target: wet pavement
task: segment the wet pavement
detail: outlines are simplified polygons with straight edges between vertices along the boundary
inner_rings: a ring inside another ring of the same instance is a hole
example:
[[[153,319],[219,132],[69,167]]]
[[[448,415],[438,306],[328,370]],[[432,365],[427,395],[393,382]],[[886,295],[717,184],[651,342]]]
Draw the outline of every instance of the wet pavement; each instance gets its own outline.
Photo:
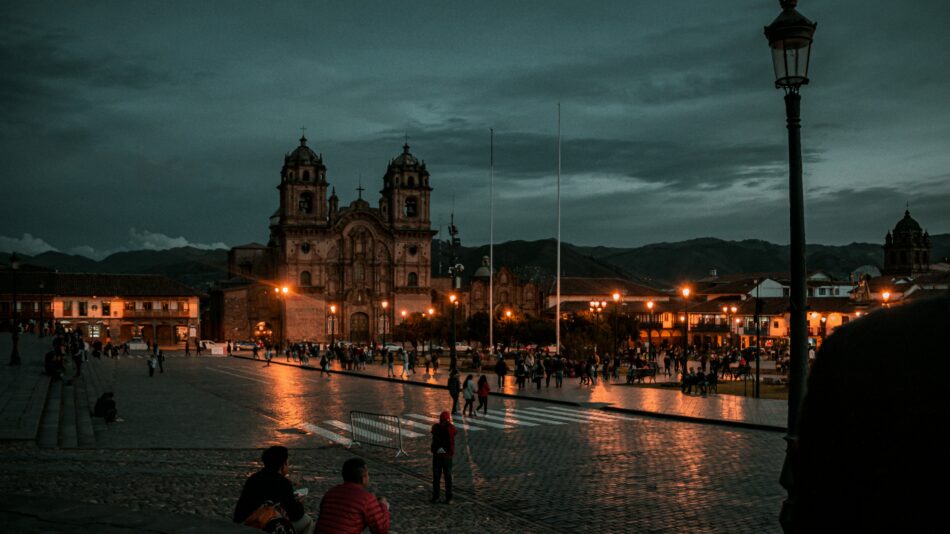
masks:
[[[428,504],[431,465],[427,427],[451,402],[445,389],[335,374],[329,379],[313,371],[234,358],[170,356],[163,372],[149,378],[144,358],[128,357],[93,362],[90,367],[103,387],[115,392],[122,421],[97,432],[95,450],[36,450],[28,444],[7,445],[0,481],[0,493],[77,499],[88,502],[227,520],[244,478],[255,469],[260,448],[277,443],[292,447],[293,476],[299,485],[310,486],[313,510],[319,495],[337,481],[340,464],[354,454],[369,458],[375,490],[392,497],[394,532],[512,532],[778,532],[777,515],[784,493],[777,481],[785,451],[781,432],[676,421],[598,410],[595,398],[633,387],[612,385],[582,393],[588,397],[580,407],[525,398],[491,397],[488,418],[460,419],[455,461],[456,502],[450,506]],[[404,455],[395,458],[398,434],[384,427],[361,427],[389,448],[372,446],[372,436],[345,430],[353,410],[396,415],[402,427]],[[364,444],[348,450],[345,445],[353,436]]]

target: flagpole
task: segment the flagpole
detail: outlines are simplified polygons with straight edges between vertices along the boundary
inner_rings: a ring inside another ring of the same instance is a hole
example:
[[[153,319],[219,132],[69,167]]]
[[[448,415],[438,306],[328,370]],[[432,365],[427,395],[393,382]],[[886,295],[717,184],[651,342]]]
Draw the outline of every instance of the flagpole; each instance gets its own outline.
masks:
[[[561,337],[560,333],[561,303],[561,215],[560,192],[561,158],[561,116],[560,103],[558,103],[557,136],[557,220],[556,283],[556,352],[559,356],[561,352]]]
[[[490,131],[490,171],[489,175],[490,181],[490,252],[489,275],[489,337],[490,355],[494,355],[493,330],[493,274],[494,270],[493,265],[493,175],[493,127]]]

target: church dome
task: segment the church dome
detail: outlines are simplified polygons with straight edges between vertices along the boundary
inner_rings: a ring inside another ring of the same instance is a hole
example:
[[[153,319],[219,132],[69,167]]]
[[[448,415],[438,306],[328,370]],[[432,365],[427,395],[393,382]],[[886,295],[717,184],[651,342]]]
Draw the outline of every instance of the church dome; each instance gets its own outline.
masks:
[[[400,167],[416,166],[420,164],[419,160],[409,151],[410,147],[407,143],[403,145],[403,152],[391,162],[391,166]]]
[[[290,165],[312,165],[320,162],[319,156],[307,146],[307,140],[305,136],[300,137],[300,146],[299,146],[285,157],[285,164]]]
[[[488,279],[491,275],[490,262],[490,258],[486,256],[487,257],[483,257],[482,265],[473,273],[473,277],[477,279],[482,278]]]
[[[918,222],[910,216],[909,210],[905,210],[905,215],[897,224],[894,229],[894,233],[920,233],[922,229]]]

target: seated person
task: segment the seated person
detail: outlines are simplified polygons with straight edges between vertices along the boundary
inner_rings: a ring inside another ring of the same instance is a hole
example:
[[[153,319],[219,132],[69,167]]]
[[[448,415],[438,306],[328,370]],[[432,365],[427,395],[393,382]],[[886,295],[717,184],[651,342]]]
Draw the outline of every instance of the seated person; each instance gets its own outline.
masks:
[[[321,500],[319,516],[316,527],[316,534],[361,534],[367,527],[372,534],[385,534],[389,533],[390,517],[389,503],[385,497],[376,497],[366,489],[369,482],[368,467],[362,458],[352,458],[343,463],[342,475],[344,483],[331,488]]]
[[[110,392],[106,392],[97,400],[94,409],[94,417],[103,417],[106,422],[115,422],[117,418],[117,412],[116,403],[114,399],[114,393]]]
[[[294,494],[293,485],[287,477],[289,470],[289,453],[287,448],[282,446],[272,446],[264,451],[261,458],[264,465],[262,469],[248,478],[234,510],[233,519],[234,523],[244,523],[251,514],[268,501],[275,504],[279,503],[297,533],[308,534],[312,532],[314,522],[304,511],[303,505]]]

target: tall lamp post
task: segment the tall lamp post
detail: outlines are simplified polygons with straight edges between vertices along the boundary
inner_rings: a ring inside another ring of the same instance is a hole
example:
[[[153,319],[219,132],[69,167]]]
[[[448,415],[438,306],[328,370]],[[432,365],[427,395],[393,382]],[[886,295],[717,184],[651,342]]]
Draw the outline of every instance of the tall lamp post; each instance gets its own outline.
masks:
[[[891,295],[889,291],[884,291],[882,294],[883,303],[885,308],[889,307],[888,306],[889,300]]]
[[[689,329],[688,306],[688,299],[691,292],[690,287],[684,287],[681,291],[684,302],[684,311],[683,320],[684,326],[683,349],[682,365],[681,369],[685,378],[686,374],[688,363],[688,349],[689,345],[688,340]]]
[[[789,310],[790,320],[790,352],[788,428],[786,456],[780,481],[789,493],[779,517],[784,531],[795,530],[792,521],[798,494],[791,478],[797,447],[800,409],[806,392],[807,357],[806,286],[805,230],[800,127],[800,86],[807,84],[810,55],[816,24],[796,11],[797,0],[780,0],[782,11],[774,21],[764,29],[772,54],[776,88],[784,88],[789,145],[790,241],[790,272],[791,280]]]
[[[286,298],[289,292],[289,288],[286,286],[281,287],[275,287],[274,290],[275,294],[279,301],[280,309],[279,308],[280,318],[280,342],[281,346],[285,342],[286,338]]]
[[[382,327],[382,344],[385,348],[386,342],[386,335],[388,314],[387,310],[389,304],[387,300],[383,300],[381,303],[383,324]]]
[[[612,296],[615,306],[613,331],[614,329],[614,345],[613,349],[615,355],[619,353],[620,340],[619,339],[619,313],[622,296],[619,291],[613,291]]]
[[[337,308],[336,304],[331,304],[329,310],[330,334],[330,349],[332,349],[334,345],[335,341],[335,319]]]
[[[451,324],[451,334],[450,365],[450,372],[454,372],[457,371],[457,361],[456,338],[456,312],[458,305],[458,299],[456,293],[451,293],[449,296],[449,300],[452,307]]]
[[[18,348],[19,336],[19,320],[17,308],[17,272],[20,266],[19,259],[15,251],[10,258],[10,266],[12,273],[13,320],[12,329],[12,348],[9,366],[16,366],[21,365],[21,359]]]
[[[655,356],[654,348],[652,341],[652,329],[654,321],[653,310],[655,305],[652,300],[648,301],[646,305],[649,311],[648,336],[648,355],[650,360],[654,362]]]

